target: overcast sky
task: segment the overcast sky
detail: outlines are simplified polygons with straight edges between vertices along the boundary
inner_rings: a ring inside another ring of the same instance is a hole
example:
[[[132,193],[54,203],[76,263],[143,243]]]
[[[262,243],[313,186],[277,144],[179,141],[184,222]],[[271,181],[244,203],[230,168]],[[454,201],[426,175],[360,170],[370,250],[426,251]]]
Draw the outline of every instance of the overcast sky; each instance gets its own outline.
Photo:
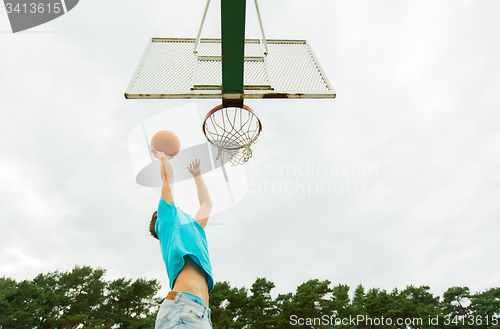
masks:
[[[211,217],[207,232],[215,280],[248,287],[260,276],[276,283],[274,294],[292,292],[302,282],[316,278],[354,287],[361,283],[367,288],[403,289],[408,285],[429,285],[433,293],[440,295],[451,286],[469,286],[473,292],[499,286],[500,148],[500,43],[500,2],[491,0],[421,1],[393,0],[321,1],[276,0],[259,2],[267,38],[308,39],[337,93],[335,100],[247,100],[258,114],[265,128],[246,167],[248,193],[238,204]],[[148,221],[158,202],[160,190],[136,184],[129,149],[129,133],[145,119],[193,102],[202,118],[219,100],[125,100],[123,95],[149,37],[195,37],[206,2],[201,0],[168,1],[86,0],[62,17],[22,33],[12,34],[5,9],[0,10],[0,276],[29,280],[41,272],[71,270],[76,264],[107,268],[107,280],[120,277],[159,279],[167,293],[168,280],[157,242],[148,235]],[[202,37],[220,37],[220,21],[218,1],[212,1]],[[254,4],[248,0],[247,37],[260,37]]]

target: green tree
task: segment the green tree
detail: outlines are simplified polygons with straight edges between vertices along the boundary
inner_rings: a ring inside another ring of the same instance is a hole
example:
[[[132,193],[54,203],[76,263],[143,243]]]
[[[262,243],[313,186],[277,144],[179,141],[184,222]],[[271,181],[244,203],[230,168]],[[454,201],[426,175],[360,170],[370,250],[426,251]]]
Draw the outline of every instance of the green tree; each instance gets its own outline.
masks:
[[[337,286],[333,287],[332,292],[332,306],[336,313],[339,317],[343,317],[347,315],[350,304],[349,291],[350,290],[349,286],[340,284]]]
[[[434,297],[429,291],[430,288],[427,286],[415,287],[411,285],[406,287],[406,289],[398,293],[396,288],[391,295],[393,300],[393,304],[386,314],[387,317],[390,317],[397,328],[433,328],[434,326],[429,324],[429,320],[439,315],[439,297]],[[396,324],[398,319],[403,321],[403,323],[399,325]],[[442,318],[440,318],[437,323],[442,323]]]
[[[332,288],[332,303],[335,317],[333,321],[338,321],[333,323],[335,324],[327,327],[329,328],[348,328],[355,327],[348,324],[343,324],[341,320],[348,321],[352,318],[357,318],[356,309],[349,297],[349,286],[340,284]],[[364,296],[364,290],[363,293]]]
[[[3,325],[4,328],[7,325],[14,325],[13,321],[12,316],[17,308],[14,302],[15,298],[15,294],[17,289],[17,282],[11,278],[3,277],[0,280],[0,329]]]
[[[465,286],[466,287],[452,287],[447,290],[443,295],[443,300],[441,303],[443,317],[450,322],[445,328],[469,328],[466,324],[470,315],[471,315],[471,310],[469,309],[470,301],[470,293],[469,288]]]
[[[349,297],[349,286],[340,284],[330,289],[330,281],[310,280],[298,286],[295,293],[281,294],[273,301],[270,293],[276,284],[263,278],[257,278],[248,293],[246,288],[231,287],[229,282],[217,282],[210,295],[213,327],[217,329],[226,328],[347,328],[351,329],[380,328],[493,328],[500,329],[500,322],[494,318],[500,316],[500,288],[494,288],[471,295],[468,287],[451,287],[444,294],[441,302],[429,292],[429,286],[407,286],[402,292],[395,288],[389,293],[378,288],[371,288],[367,293],[361,284],[354,290],[352,301]],[[153,329],[157,311],[163,298],[155,297],[160,287],[156,280],[122,278],[111,281],[104,281],[105,270],[76,266],[72,271],[43,273],[30,280],[18,282],[10,278],[0,278],[0,329],[34,328],[41,329],[113,328]],[[367,321],[362,322],[332,323],[336,320],[357,318],[362,315]],[[293,318],[310,320],[293,325]],[[375,324],[373,319],[385,319],[384,324]],[[429,319],[438,319],[439,326],[429,323]],[[397,324],[397,319],[410,322]],[[323,319],[327,319],[331,324],[325,324]],[[411,322],[419,318],[422,322]],[[387,319],[392,320],[392,324],[388,324]]]
[[[324,316],[331,317],[334,313],[334,306],[332,300],[327,295],[333,291],[329,286],[330,284],[330,280],[320,281],[317,278],[306,282],[297,287],[295,295],[280,295],[278,298],[278,303],[282,308],[278,321],[278,327],[283,328],[290,327],[292,316],[297,319],[314,319],[319,320]],[[296,327],[303,328],[316,328],[319,323],[305,323]]]
[[[62,273],[58,271],[38,275],[31,281],[27,280],[17,283],[13,279],[4,278],[0,280],[0,329],[15,328],[61,329],[86,328],[154,328],[154,322],[160,299],[154,297],[160,288],[156,280],[139,279],[134,281],[123,279],[106,282],[103,278],[105,270],[101,269],[93,269],[87,266],[81,267],[77,266],[71,271]]]
[[[386,290],[382,290],[378,288],[372,288],[367,292],[366,297],[366,302],[365,302],[367,314],[363,320],[363,324],[361,326],[364,328],[394,328],[394,326],[386,325],[376,325],[373,321],[376,319],[387,319],[390,315],[389,311],[393,308],[395,300],[395,295],[397,295],[397,289],[390,294],[387,293]]]
[[[226,282],[217,282],[212,290],[210,294],[210,301],[211,315],[213,327],[215,329],[243,328],[246,324],[243,315],[243,311],[247,306],[248,300],[247,291],[244,287],[239,289],[237,288],[231,288],[230,283]]]
[[[278,315],[277,320],[277,328],[290,328],[290,316],[294,315],[294,306],[292,300],[293,296],[292,292],[287,294],[279,294],[275,301],[276,303]]]
[[[246,312],[244,312],[244,318],[248,328],[256,328],[265,329],[275,327],[277,321],[276,316],[277,312],[276,307],[276,303],[272,298],[270,294],[271,290],[275,287],[274,283],[263,278],[257,278],[250,290],[252,294],[248,297],[248,301],[246,307]]]
[[[103,301],[103,292],[105,285],[103,278],[105,271],[101,269],[93,269],[87,266],[81,267],[77,266],[71,271],[61,273],[57,271],[45,274],[40,274],[32,280],[32,284],[36,287],[39,294],[35,302],[37,308],[36,315],[37,328],[76,328],[82,325],[85,326],[97,327],[103,323],[103,320],[98,318],[96,311]]]
[[[500,288],[493,288],[481,293],[477,293],[471,296],[471,303],[469,307],[473,314],[474,318],[471,322],[473,324],[472,328],[500,328]],[[496,318],[499,321],[495,321]]]
[[[352,300],[350,304],[345,311],[344,310],[345,315],[340,315],[337,317],[341,320],[345,318],[346,319],[356,318],[356,320],[358,316],[366,317],[368,316],[368,312],[366,308],[366,304],[367,298],[363,284],[359,284],[356,288],[354,292]],[[336,328],[354,328],[358,329],[368,328],[368,326],[361,322],[357,325],[353,325],[349,322],[348,324],[342,324]]]
[[[366,315],[368,314],[366,308],[366,297],[365,290],[362,284],[359,284],[355,290],[354,293],[353,297],[352,302],[353,309],[356,315],[360,314],[362,315]]]
[[[31,281],[25,280],[18,283],[14,280],[5,277],[0,280],[0,323],[3,329],[18,328],[32,328],[36,325],[37,311],[37,301],[40,294],[37,288],[33,285]]]
[[[159,283],[155,280],[147,280],[140,278],[134,281],[123,278],[110,281],[106,287],[106,295],[105,300],[99,312],[102,318],[107,318],[106,322],[120,328],[140,329],[141,328],[154,328],[154,324],[159,305],[163,299],[154,297],[160,288]]]

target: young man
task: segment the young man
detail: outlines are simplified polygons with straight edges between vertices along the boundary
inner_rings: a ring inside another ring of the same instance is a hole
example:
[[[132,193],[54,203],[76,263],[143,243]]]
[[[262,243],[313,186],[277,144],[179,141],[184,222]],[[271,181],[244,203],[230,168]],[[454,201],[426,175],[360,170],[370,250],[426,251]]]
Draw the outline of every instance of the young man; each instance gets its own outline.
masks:
[[[204,229],[211,211],[212,206],[209,194],[204,181],[200,173],[200,160],[193,161],[187,169],[193,175],[197,188],[200,207],[194,218],[185,213],[175,205],[173,195],[173,174],[172,165],[167,161],[173,158],[152,148],[152,154],[161,161],[161,174],[163,185],[158,210],[153,215],[150,225],[150,233],[159,240],[162,254],[166,267],[170,283],[171,290],[162,304],[158,313],[155,329],[174,328],[212,328],[210,317],[209,300],[209,293],[214,285]]]

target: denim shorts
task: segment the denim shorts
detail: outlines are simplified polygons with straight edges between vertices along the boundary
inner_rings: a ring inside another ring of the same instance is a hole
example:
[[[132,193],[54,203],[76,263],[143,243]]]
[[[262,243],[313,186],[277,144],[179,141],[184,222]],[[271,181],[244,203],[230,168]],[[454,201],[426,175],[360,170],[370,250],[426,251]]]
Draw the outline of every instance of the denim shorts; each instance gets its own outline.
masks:
[[[178,292],[173,300],[167,299],[166,298],[160,307],[156,320],[155,329],[185,328],[202,329],[210,329],[212,326],[210,315],[210,309],[204,305],[205,304],[196,298],[184,293]]]

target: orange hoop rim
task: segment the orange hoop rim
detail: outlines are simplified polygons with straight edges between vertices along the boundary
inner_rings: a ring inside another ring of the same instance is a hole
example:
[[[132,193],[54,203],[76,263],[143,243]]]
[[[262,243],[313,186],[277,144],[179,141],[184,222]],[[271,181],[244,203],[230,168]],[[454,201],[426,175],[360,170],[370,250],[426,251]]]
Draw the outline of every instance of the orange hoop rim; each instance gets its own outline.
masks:
[[[223,104],[221,104],[216,106],[208,112],[204,119],[203,123],[202,128],[203,133],[209,142],[216,147],[219,147],[213,143],[210,139],[208,139],[207,133],[205,128],[207,120],[211,115],[220,110],[224,108],[236,108],[250,112],[256,119],[258,123],[258,132],[254,138],[252,139],[250,143],[254,143],[258,138],[260,134],[262,131],[262,125],[260,120],[256,114],[249,106],[245,105],[242,106],[244,107],[236,106],[228,106],[224,107]],[[240,149],[243,147],[239,147],[237,148],[222,148],[230,151]]]

